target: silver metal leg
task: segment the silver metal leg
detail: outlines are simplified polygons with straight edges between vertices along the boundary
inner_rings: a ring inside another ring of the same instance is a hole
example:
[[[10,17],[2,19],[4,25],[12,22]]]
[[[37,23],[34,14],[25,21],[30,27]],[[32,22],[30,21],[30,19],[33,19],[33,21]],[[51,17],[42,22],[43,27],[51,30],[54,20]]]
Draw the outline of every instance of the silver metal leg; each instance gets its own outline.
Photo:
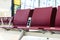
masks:
[[[11,24],[12,18],[10,18],[9,21],[8,25],[10,26]]]
[[[21,34],[19,40],[21,40],[25,33],[25,31],[24,30],[20,30],[21,32]]]
[[[1,17],[1,25],[4,25],[3,20]]]

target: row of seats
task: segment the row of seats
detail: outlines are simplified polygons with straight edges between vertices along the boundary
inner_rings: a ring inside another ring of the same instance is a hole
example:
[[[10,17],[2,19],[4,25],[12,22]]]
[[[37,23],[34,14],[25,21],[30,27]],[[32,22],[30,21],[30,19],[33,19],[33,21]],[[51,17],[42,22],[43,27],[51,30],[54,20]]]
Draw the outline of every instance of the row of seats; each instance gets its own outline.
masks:
[[[51,7],[42,8],[28,9],[23,9],[25,10],[18,9],[16,12],[16,13],[12,19],[12,21],[11,21],[13,24],[12,28],[23,29],[30,29],[41,30],[39,29],[44,30],[56,30],[60,31],[60,20],[59,22],[60,18],[60,5],[58,8],[54,7],[55,8]],[[9,17],[6,19],[7,21],[3,21],[5,22],[9,22],[8,21],[9,18],[10,19]],[[0,18],[0,23],[1,21],[1,16]],[[30,21],[29,19],[30,17]],[[29,26],[29,24],[30,24],[30,25]]]

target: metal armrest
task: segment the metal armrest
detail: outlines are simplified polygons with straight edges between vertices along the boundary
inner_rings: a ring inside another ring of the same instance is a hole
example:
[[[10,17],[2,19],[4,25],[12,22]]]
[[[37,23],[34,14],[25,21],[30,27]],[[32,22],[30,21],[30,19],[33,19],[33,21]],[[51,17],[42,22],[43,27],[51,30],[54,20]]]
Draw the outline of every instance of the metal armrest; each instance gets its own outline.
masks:
[[[31,17],[28,18],[27,28],[29,28],[31,23]]]
[[[10,16],[8,25],[10,25],[12,21],[13,17],[11,17]]]

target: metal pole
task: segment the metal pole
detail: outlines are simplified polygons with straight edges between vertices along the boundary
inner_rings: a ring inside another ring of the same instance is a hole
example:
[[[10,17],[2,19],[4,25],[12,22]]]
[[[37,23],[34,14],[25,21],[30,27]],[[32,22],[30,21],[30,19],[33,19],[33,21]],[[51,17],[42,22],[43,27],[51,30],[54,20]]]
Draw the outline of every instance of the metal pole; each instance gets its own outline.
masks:
[[[21,30],[21,34],[19,40],[21,40],[25,33],[25,31],[23,30]]]
[[[12,16],[14,16],[14,0],[12,0],[12,4],[11,8]]]

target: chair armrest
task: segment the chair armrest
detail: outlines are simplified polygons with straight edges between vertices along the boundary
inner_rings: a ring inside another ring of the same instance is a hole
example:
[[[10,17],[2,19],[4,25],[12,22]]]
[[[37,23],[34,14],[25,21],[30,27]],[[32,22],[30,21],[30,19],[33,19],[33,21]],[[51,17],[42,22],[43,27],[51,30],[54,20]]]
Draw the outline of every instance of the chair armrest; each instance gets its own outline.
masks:
[[[27,28],[29,28],[31,24],[31,17],[29,17],[28,20],[27,24]]]

